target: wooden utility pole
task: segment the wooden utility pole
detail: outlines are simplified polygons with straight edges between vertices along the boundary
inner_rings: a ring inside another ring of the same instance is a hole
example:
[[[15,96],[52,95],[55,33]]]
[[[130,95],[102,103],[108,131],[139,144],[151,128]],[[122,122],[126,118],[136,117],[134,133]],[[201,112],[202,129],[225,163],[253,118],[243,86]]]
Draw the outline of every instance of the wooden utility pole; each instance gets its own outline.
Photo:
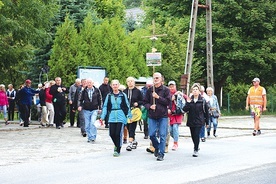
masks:
[[[186,57],[185,68],[184,74],[187,79],[186,84],[186,94],[189,94],[190,81],[192,64],[193,54],[194,42],[196,27],[197,15],[198,11],[198,7],[206,9],[206,45],[207,65],[207,87],[212,87],[214,90],[213,69],[213,60],[212,39],[212,25],[211,4],[211,0],[206,0],[206,5],[202,5],[198,4],[198,0],[193,0],[190,21],[189,33],[188,40]]]

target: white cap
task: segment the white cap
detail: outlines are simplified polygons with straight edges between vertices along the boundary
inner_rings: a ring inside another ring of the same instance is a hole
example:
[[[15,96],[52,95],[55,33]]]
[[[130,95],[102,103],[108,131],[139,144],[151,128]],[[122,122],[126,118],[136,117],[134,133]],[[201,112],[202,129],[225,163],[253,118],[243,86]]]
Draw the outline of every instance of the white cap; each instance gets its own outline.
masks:
[[[175,81],[169,81],[168,86],[172,85],[176,85]]]
[[[255,78],[251,81],[254,82],[260,82],[260,79],[259,78]]]

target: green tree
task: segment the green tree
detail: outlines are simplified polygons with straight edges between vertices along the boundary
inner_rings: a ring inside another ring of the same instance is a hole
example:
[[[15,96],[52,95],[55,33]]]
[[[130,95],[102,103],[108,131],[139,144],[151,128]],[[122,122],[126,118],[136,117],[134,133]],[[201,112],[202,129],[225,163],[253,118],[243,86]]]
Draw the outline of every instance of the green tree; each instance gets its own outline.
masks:
[[[73,21],[70,20],[67,16],[64,23],[60,26],[57,29],[56,37],[55,37],[51,58],[49,61],[49,66],[51,69],[49,73],[50,78],[54,78],[58,76],[62,78],[63,82],[63,84],[67,86],[71,85],[74,81],[76,77],[76,76],[77,67],[81,64],[83,57],[83,53],[79,51],[80,45],[79,37]]]
[[[46,41],[48,36],[46,31],[50,25],[49,21],[53,15],[55,11],[55,4],[53,4],[53,1],[49,1],[45,2],[41,0],[32,0],[18,1],[2,0],[4,5],[0,10],[0,60],[1,58],[0,67],[2,68],[1,77],[4,83],[12,83],[18,85],[28,77],[29,77],[28,66],[26,60],[30,60],[33,56],[33,52],[32,52],[35,48],[40,46]]]
[[[95,2],[95,8],[98,16],[103,19],[108,18],[106,19],[117,17],[122,20],[125,16],[125,7],[122,2],[122,0],[94,0]]]

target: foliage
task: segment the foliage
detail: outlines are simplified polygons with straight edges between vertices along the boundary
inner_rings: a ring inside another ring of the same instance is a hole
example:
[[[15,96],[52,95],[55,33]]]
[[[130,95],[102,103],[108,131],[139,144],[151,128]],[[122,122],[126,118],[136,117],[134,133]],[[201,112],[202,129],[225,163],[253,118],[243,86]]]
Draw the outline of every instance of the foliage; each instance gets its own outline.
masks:
[[[142,2],[142,0],[123,0],[123,3],[127,9],[136,7],[140,7]]]
[[[122,2],[122,0],[94,0],[95,2],[95,7],[98,17],[104,19],[108,19],[116,17],[120,19],[120,20],[124,20],[123,19],[125,15],[125,7]]]
[[[51,69],[49,75],[49,76],[53,78],[57,77],[61,77],[63,81],[63,84],[67,86],[71,85],[71,81],[74,81],[76,77],[74,74],[76,73],[77,68],[80,64],[82,60],[83,57],[82,52],[79,52],[79,48],[80,44],[76,28],[74,26],[74,22],[69,19],[69,17],[66,17],[64,24],[63,24],[57,28],[56,39],[55,37],[52,53],[51,58],[49,62],[49,65]],[[63,79],[65,78],[66,80]]]
[[[32,0],[18,1],[2,0],[4,5],[0,10],[0,58],[1,59],[0,66],[2,70],[0,75],[3,80],[2,83],[12,83],[16,86],[23,82],[29,76],[29,72],[28,65],[25,61],[31,59],[33,55],[32,50],[36,47],[40,46],[47,41],[48,36],[46,31],[50,25],[50,20],[54,13],[56,7],[52,0],[45,2],[41,0]]]

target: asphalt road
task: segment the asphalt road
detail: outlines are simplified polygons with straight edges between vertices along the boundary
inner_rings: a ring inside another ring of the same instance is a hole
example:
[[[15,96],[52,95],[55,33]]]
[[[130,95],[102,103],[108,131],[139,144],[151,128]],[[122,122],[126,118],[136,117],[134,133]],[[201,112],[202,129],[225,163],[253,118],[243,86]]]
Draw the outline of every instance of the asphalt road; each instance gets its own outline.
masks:
[[[103,128],[98,130],[98,136],[95,144],[87,143],[86,138],[81,137],[80,133],[78,128],[66,128],[59,130],[52,128],[40,128],[34,125],[29,128],[12,128],[2,127],[0,134],[0,151],[1,155],[0,164],[0,184],[30,184],[43,183],[56,184],[95,183],[100,184],[110,183],[114,184],[135,183],[153,183],[166,184],[171,183],[175,184],[194,183],[274,183],[275,179],[276,147],[276,140],[275,117],[261,119],[265,122],[263,133],[259,136],[252,136],[252,130],[248,128],[252,119],[244,118],[220,119],[219,138],[210,137],[206,142],[200,144],[199,158],[192,157],[193,146],[187,127],[183,126],[180,129],[179,149],[176,151],[170,151],[165,156],[165,160],[161,162],[156,161],[156,158],[151,154],[145,151],[149,144],[149,140],[143,139],[143,133],[137,132],[138,148],[130,152],[125,150],[126,145],[123,146],[121,156],[117,158],[112,157],[113,147],[107,130]],[[173,140],[170,140],[170,144],[169,148],[171,148]]]

